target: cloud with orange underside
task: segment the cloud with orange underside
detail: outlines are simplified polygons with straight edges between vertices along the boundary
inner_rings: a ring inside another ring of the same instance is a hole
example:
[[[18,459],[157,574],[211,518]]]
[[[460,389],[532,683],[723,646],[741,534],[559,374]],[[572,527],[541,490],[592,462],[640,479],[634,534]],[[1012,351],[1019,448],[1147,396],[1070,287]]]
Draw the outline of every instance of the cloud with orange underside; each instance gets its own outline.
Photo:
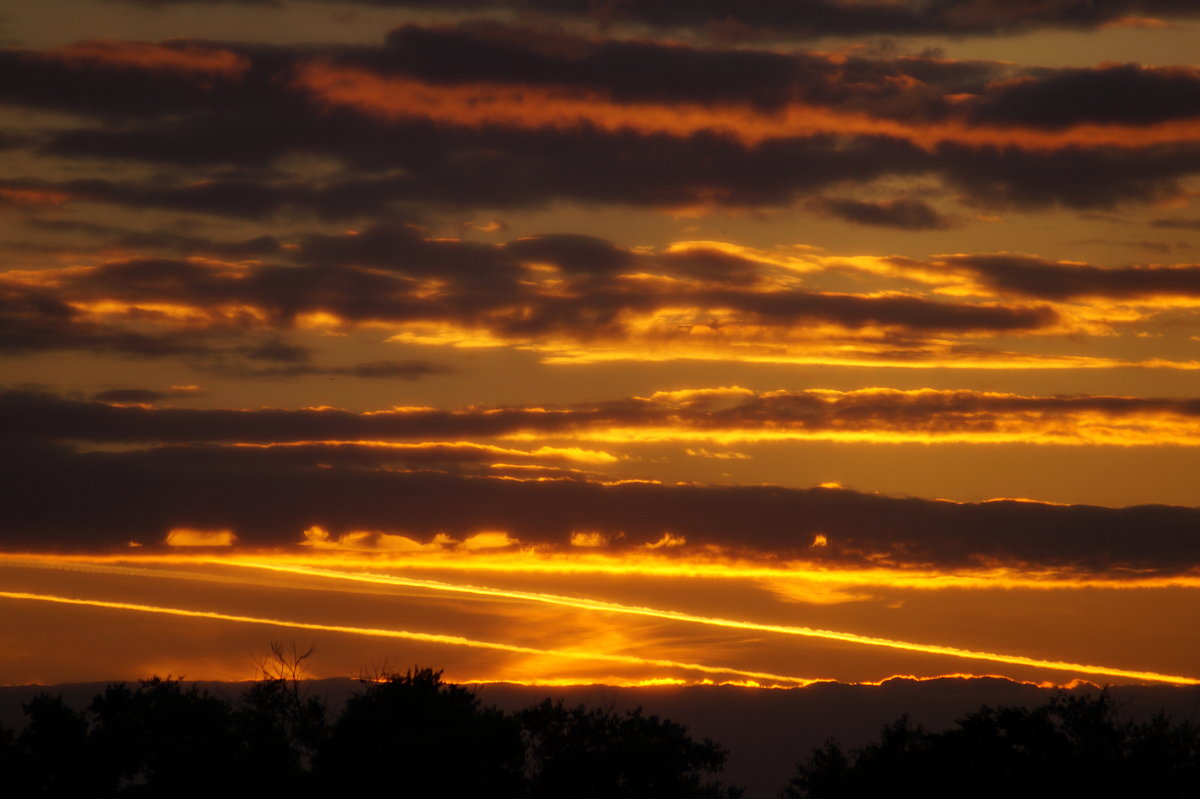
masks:
[[[384,75],[360,68],[317,61],[296,68],[295,85],[328,105],[352,107],[363,112],[393,119],[422,118],[445,124],[473,127],[549,128],[567,130],[588,126],[612,132],[623,130],[686,137],[703,132],[718,132],[752,146],[767,140],[832,134],[840,136],[882,136],[905,140],[931,152],[944,142],[976,147],[1011,147],[1030,150],[1052,150],[1083,147],[1145,148],[1157,145],[1190,144],[1200,138],[1200,119],[1165,120],[1153,125],[1081,122],[1056,131],[1016,125],[992,126],[952,119],[909,122],[864,113],[795,102],[778,109],[759,111],[741,106],[719,106],[679,103],[616,102],[598,93],[582,89],[494,83],[435,85],[407,77]]]
[[[1183,197],[1182,179],[1200,170],[1195,95],[1200,79],[1195,68],[1106,65],[1084,69],[1021,69],[1006,63],[916,57],[870,58],[805,51],[703,47],[533,31],[514,26],[406,26],[381,43],[315,58],[313,47],[281,47],[266,54],[238,44],[87,42],[48,51],[7,51],[0,59],[29,78],[0,89],[0,102],[81,114],[92,122],[70,129],[46,131],[46,149],[66,158],[116,157],[124,160],[195,166],[252,165],[314,154],[336,160],[348,170],[324,186],[297,176],[222,175],[187,184],[105,178],[24,182],[100,203],[260,218],[311,210],[322,216],[355,218],[404,203],[487,207],[528,207],[559,199],[627,203],[664,209],[787,206],[808,200],[809,208],[860,223],[929,230],[954,223],[943,211],[906,197],[865,204],[856,198],[822,196],[827,190],[896,175],[929,174],[962,191],[974,206],[1103,208]],[[434,148],[390,148],[391,141],[426,130],[430,124],[448,133]],[[358,113],[362,119],[353,146],[331,132]],[[182,134],[190,130],[224,131],[199,143]]]
[[[616,462],[613,454],[578,446],[583,442],[625,444],[673,441],[731,443],[810,440],[996,444],[1017,442],[1062,445],[1157,445],[1200,446],[1200,405],[1195,399],[1092,395],[1044,396],[964,390],[870,388],[846,391],[827,389],[761,391],[729,387],[665,392],[608,401],[547,408],[540,406],[473,406],[449,410],[415,408],[356,413],[335,409],[201,410],[77,402],[50,396],[9,391],[1,396],[14,436],[74,440],[139,442],[236,442],[261,452],[262,459],[340,457],[350,462],[413,458],[417,462],[516,458],[574,461],[599,466]],[[472,443],[386,443],[434,434],[513,441],[551,441],[532,451]],[[358,435],[358,444],[340,437]]]
[[[533,237],[495,246],[409,238],[404,246],[414,249],[414,269],[387,236],[362,253],[347,249],[359,237],[323,237],[319,259],[302,252],[312,263],[297,267],[262,266],[205,260],[134,259],[49,271],[15,270],[0,276],[0,288],[31,298],[50,293],[69,310],[44,321],[35,318],[41,306],[30,301],[28,316],[17,321],[30,326],[32,343],[53,349],[48,330],[59,327],[70,342],[75,328],[130,323],[180,327],[186,331],[349,327],[367,325],[392,328],[394,340],[429,345],[530,347],[558,355],[583,343],[596,356],[617,348],[649,354],[725,351],[726,357],[764,355],[852,359],[858,350],[861,358],[913,360],[921,348],[936,357],[935,337],[960,338],[1062,332],[1059,314],[1046,303],[970,302],[900,291],[855,294],[806,288],[796,278],[813,267],[788,258],[693,243],[656,254],[634,252],[583,237]],[[426,278],[429,256],[468,265],[461,270],[443,269],[436,284]],[[476,291],[479,270],[489,263],[490,293]],[[365,257],[391,259],[393,266],[361,267]],[[295,284],[286,303],[279,302],[282,283]]]
[[[784,560],[804,560],[817,569],[851,566],[902,569],[1017,569],[1034,581],[1067,573],[1120,580],[1171,578],[1200,570],[1200,543],[1192,533],[1200,521],[1200,508],[1153,506],[1110,508],[1008,500],[960,503],[863,493],[837,488],[800,489],[777,485],[709,485],[640,480],[604,480],[582,475],[549,479],[487,476],[458,469],[373,467],[364,463],[342,463],[316,452],[294,462],[263,457],[260,449],[194,444],[132,448],[47,446],[49,440],[18,440],[18,452],[43,452],[42,456],[0,458],[0,473],[14,490],[0,544],[4,550],[111,552],[138,541],[142,553],[161,546],[170,529],[225,530],[237,536],[237,550],[298,546],[354,553],[410,551],[430,558],[421,568],[454,569],[457,556],[441,558],[440,551],[494,553],[486,562],[503,574],[530,568],[550,574],[587,570],[660,568],[649,562],[604,565],[603,558],[638,553],[686,560],[666,568],[701,574],[710,560],[714,571],[773,580],[787,571]],[[36,420],[7,411],[23,427],[36,428]],[[44,503],[42,496],[70,495],[70,503]],[[522,554],[529,551],[570,556],[547,560]],[[59,418],[59,435],[69,435],[70,421]],[[126,406],[123,414],[151,412]],[[221,542],[207,539],[194,542],[206,546]],[[264,419],[247,419],[262,430]],[[821,534],[826,546],[812,546]]]
[[[63,336],[71,342],[73,328],[131,323],[177,328],[190,332],[307,329],[342,331],[366,325],[390,330],[393,341],[426,346],[513,347],[539,352],[548,363],[686,359],[905,366],[937,364],[963,368],[1020,368],[1105,367],[1138,362],[1094,355],[1060,355],[1036,348],[1019,353],[962,344],[1001,335],[1032,337],[1109,333],[1115,325],[1143,324],[1162,311],[1195,307],[1189,266],[1102,271],[1031,262],[1024,270],[1038,269],[1044,290],[1002,291],[1017,278],[989,277],[968,264],[991,256],[947,256],[931,263],[880,257],[837,258],[740,248],[717,242],[681,242],[658,253],[634,252],[605,243],[614,264],[601,270],[578,262],[568,246],[555,256],[547,249],[552,242],[526,239],[488,247],[440,241],[437,255],[462,263],[492,264],[488,277],[497,289],[483,295],[473,289],[475,273],[446,268],[436,285],[423,277],[423,265],[410,272],[404,251],[391,246],[378,267],[354,266],[373,252],[338,254],[327,239],[325,260],[296,269],[198,260],[135,259],[47,271],[11,270],[0,278],[15,294],[60,296],[72,314],[37,324],[39,345],[51,348],[48,325],[64,326]],[[855,294],[807,287],[826,271],[860,271],[911,280],[913,289]],[[1107,292],[1115,296],[1103,301],[1075,302],[1074,294],[1093,295]],[[278,285],[296,284],[285,307],[279,304]],[[545,249],[538,260],[526,260],[518,246]],[[1188,369],[1187,363],[1161,359],[1149,365]],[[1055,288],[1054,276],[1078,289]]]

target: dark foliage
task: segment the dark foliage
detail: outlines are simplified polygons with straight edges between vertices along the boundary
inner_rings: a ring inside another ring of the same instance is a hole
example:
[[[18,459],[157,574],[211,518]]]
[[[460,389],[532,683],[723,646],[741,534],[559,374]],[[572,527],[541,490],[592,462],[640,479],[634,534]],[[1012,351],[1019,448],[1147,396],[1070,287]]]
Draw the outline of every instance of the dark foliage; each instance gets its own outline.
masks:
[[[640,708],[624,714],[581,706],[569,709],[548,699],[518,715],[527,737],[529,778],[529,795],[534,799],[623,797],[630,799],[673,799],[685,797],[733,799],[741,795],[741,790],[706,781],[705,777],[721,770],[726,752],[707,738],[699,743],[689,738],[683,725],[643,714]]]
[[[1142,724],[1123,720],[1107,692],[1092,697],[1060,695],[1039,708],[985,707],[959,720],[954,728],[937,734],[913,725],[906,716],[884,727],[878,742],[848,753],[831,741],[798,766],[797,773],[783,793],[784,799],[853,799],[878,796],[931,799],[968,796],[982,799],[1054,797],[1151,796],[1158,798],[1200,796],[1200,728],[1189,722],[1176,723],[1161,714]]]
[[[478,796],[519,797],[523,756],[520,731],[514,718],[496,709],[483,707],[473,692],[460,686],[441,683],[440,673],[425,669],[367,684],[364,691],[352,697],[331,729],[328,745],[318,753],[314,774],[327,795],[361,795],[380,792],[388,796],[428,797],[432,799]]]
[[[153,678],[133,687],[111,684],[82,713],[67,706],[60,697],[39,694],[25,706],[26,725],[19,733],[0,728],[0,797],[207,797],[258,795],[302,797],[363,795],[428,799],[463,797],[530,799],[545,797],[660,797],[664,799],[732,799],[741,793],[708,779],[723,766],[725,751],[710,741],[695,742],[680,725],[640,713],[565,708],[548,703],[512,714],[482,704],[472,690],[442,682],[441,673],[426,668],[367,682],[332,721],[322,700],[306,696],[294,668],[312,651],[289,660],[276,651],[279,663],[294,666],[290,674],[264,668],[264,677],[232,702],[172,679]]]

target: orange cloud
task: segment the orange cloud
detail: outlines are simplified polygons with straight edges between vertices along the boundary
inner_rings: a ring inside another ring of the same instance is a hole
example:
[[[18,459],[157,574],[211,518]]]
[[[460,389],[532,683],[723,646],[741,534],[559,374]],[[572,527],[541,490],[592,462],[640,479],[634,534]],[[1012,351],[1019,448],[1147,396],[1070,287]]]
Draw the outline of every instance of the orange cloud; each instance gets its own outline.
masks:
[[[1101,27],[1106,28],[1160,29],[1165,28],[1175,27],[1177,24],[1165,20],[1148,17],[1126,16],[1103,24]]]
[[[542,446],[532,450],[524,450],[465,441],[411,443],[377,440],[315,440],[262,443],[238,443],[233,446],[261,449],[280,449],[314,447],[327,448],[331,450],[360,448],[381,453],[394,453],[402,457],[409,455],[426,455],[433,459],[443,455],[450,457],[461,455],[472,456],[482,459],[496,457],[542,459],[555,462],[564,461],[592,464],[612,464],[619,460],[616,456],[601,450],[582,449],[578,447]],[[312,408],[308,410],[337,410],[332,408]],[[406,409],[395,409],[402,413]],[[418,411],[431,409],[412,409]]]
[[[230,547],[236,542],[237,538],[233,531],[227,529],[205,530],[185,528],[176,528],[169,531],[165,539],[166,546],[177,547]]]
[[[72,44],[50,52],[52,56],[70,62],[93,62],[107,65],[149,70],[195,73],[233,79],[240,77],[251,65],[249,59],[231,51],[191,44],[164,45],[142,42],[91,40]]]
[[[44,189],[30,189],[7,187],[0,187],[0,201],[16,205],[54,206],[63,204],[70,199],[70,195],[64,192]]]
[[[630,130],[648,134],[662,133],[685,137],[701,132],[720,132],[752,145],[774,138],[832,134],[842,136],[886,136],[905,140],[930,151],[943,143],[1042,150],[1103,146],[1138,148],[1162,144],[1192,143],[1200,138],[1200,120],[1169,120],[1152,125],[1084,123],[1053,131],[1011,126],[988,126],[957,121],[909,122],[793,102],[779,110],[759,111],[741,106],[718,106],[687,103],[616,102],[597,92],[581,89],[490,83],[435,85],[405,77],[383,76],[365,69],[315,61],[297,67],[293,84],[329,104],[352,107],[369,114],[390,118],[427,118],[439,123],[477,127],[496,126],[568,130],[587,125],[609,131]]]

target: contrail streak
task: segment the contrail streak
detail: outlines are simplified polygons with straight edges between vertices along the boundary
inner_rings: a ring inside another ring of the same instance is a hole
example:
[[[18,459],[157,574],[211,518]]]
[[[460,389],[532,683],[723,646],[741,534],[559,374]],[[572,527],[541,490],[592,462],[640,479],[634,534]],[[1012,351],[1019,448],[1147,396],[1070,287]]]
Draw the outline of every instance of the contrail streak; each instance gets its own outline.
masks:
[[[543,603],[552,605],[684,622],[724,628],[815,638],[922,653],[1103,676],[1120,677],[1185,685],[1200,684],[1200,680],[1189,677],[1095,665],[1038,659],[1026,656],[995,653],[934,644],[925,644],[808,627],[770,624],[696,615],[685,612],[627,605],[606,601],[552,594],[475,586],[367,573],[352,573],[301,566],[281,565],[245,559],[221,559],[221,563],[251,568],[349,581],[422,588],[430,590]]]
[[[545,649],[471,639],[459,636],[388,629],[325,624],[276,619],[113,601],[65,597],[57,595],[0,591],[0,598],[37,601],[67,605],[82,606],[234,622],[375,637],[392,638],[521,654],[556,657],[568,659],[681,669],[711,674],[734,675],[750,679],[792,683],[800,686],[811,684],[819,680],[754,671],[627,655]]]
[[[229,566],[366,584],[407,587],[503,599],[534,602],[572,608],[630,615],[718,627],[814,638],[928,654],[986,661],[1082,674],[1116,677],[1184,685],[1200,684],[1200,680],[1190,677],[1111,667],[1041,659],[1018,655],[995,653],[934,644],[925,644],[801,626],[780,625],[704,616],[677,611],[628,605],[606,601],[538,592],[531,592],[360,572],[353,572],[227,556],[215,558],[201,556],[180,559],[184,562]],[[80,559],[97,571],[122,570],[118,567],[97,565],[90,559]],[[190,574],[189,579],[208,579],[198,574]],[[144,561],[157,562],[158,558],[150,557]],[[76,567],[88,568],[82,563],[76,562]]]

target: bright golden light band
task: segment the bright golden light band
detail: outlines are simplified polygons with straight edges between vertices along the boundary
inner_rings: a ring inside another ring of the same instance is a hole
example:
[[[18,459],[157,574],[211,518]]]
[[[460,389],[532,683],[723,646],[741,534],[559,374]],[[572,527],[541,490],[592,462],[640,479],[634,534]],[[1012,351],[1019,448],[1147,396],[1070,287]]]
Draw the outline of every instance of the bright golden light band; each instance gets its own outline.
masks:
[[[423,588],[430,590],[535,602],[579,609],[631,615],[732,629],[814,638],[921,653],[1086,674],[1182,684],[1200,684],[1200,679],[1152,672],[1040,659],[1023,656],[988,652],[941,645],[917,643],[800,626],[780,625],[703,616],[677,611],[627,605],[605,601],[543,593],[453,584],[436,581],[368,574],[351,574],[323,569],[276,565],[260,562],[238,560],[230,561],[231,565],[350,581]]]
[[[46,602],[50,603],[223,621],[364,636],[400,639],[428,643],[484,649],[509,653],[676,669],[798,685],[809,685],[819,680],[770,673],[627,655],[556,649],[545,649],[495,642],[481,641],[460,636],[380,628],[334,625],[167,607],[135,603],[65,597],[57,595],[0,591],[0,598]]]
[[[1157,672],[1036,658],[1020,655],[990,652],[937,644],[927,644],[803,626],[784,625],[698,615],[679,611],[638,606],[587,598],[360,572],[356,573],[267,559],[232,556],[219,558],[199,557],[173,560],[177,562],[206,563],[346,582],[384,585],[529,602],[590,611],[619,614],[721,628],[836,641],[844,643],[1079,674],[1188,685],[1200,683],[1200,679]],[[562,650],[544,650],[483,642],[465,643],[471,639],[403,631],[375,631],[371,628],[314,625],[207,612],[190,611],[129,603],[105,603],[98,600],[80,600],[40,594],[0,592],[0,597],[31,599],[183,615],[341,632],[480,647],[508,651],[587,659],[588,655]],[[605,654],[592,659],[683,668],[801,684],[811,683],[816,680],[655,660]],[[39,565],[31,556],[12,560],[23,565]],[[70,568],[74,559],[60,558],[57,563]],[[75,567],[92,565],[74,561]],[[152,558],[129,558],[140,562]]]

